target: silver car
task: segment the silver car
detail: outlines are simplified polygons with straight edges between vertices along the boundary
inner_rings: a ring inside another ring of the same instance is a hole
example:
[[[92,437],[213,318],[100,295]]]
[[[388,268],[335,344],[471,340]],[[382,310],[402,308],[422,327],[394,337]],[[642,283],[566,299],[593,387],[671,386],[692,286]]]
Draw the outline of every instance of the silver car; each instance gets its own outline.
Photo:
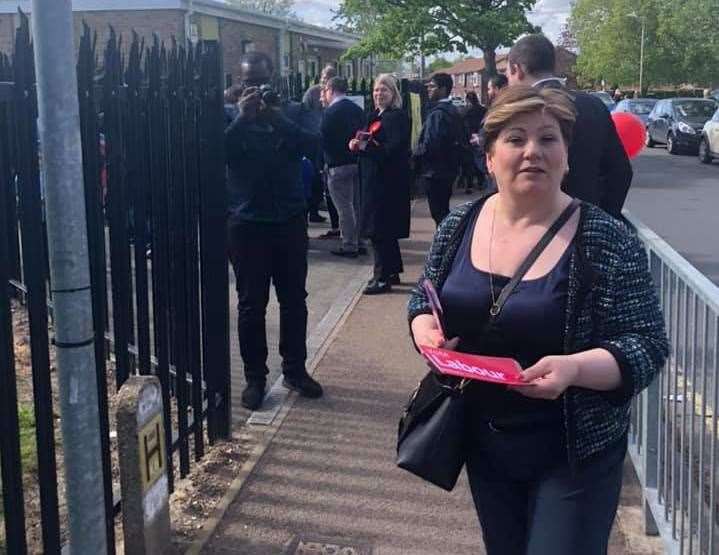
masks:
[[[644,98],[637,98],[635,99],[627,99],[620,101],[614,109],[613,112],[628,112],[638,117],[646,127],[648,115],[652,110],[657,101],[656,99]]]
[[[719,159],[719,109],[717,109],[711,119],[705,123],[702,131],[702,135],[699,146],[699,160],[703,163],[710,163],[714,159]]]

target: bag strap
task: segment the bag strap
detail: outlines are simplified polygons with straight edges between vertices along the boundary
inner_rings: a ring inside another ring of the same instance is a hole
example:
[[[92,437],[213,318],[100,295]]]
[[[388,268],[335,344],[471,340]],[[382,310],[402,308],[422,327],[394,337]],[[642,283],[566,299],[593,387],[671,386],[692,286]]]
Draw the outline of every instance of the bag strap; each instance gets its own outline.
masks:
[[[512,278],[504,287],[495,302],[490,309],[490,317],[489,322],[499,314],[507,299],[539,256],[559,231],[566,223],[580,204],[580,200],[573,199],[570,203],[553,223],[530,252],[517,270]]]

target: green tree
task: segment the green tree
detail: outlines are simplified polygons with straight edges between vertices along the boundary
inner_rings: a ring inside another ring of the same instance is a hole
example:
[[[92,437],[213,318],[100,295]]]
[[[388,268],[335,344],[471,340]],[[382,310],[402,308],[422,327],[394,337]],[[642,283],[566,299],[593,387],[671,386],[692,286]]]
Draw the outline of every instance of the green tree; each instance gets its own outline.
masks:
[[[502,1],[480,0],[449,0],[432,7],[433,1],[423,1],[437,20],[446,28],[448,33],[461,37],[467,48],[475,47],[482,50],[486,71],[491,74],[496,74],[496,49],[503,47],[510,47],[518,37],[526,33],[537,32],[541,30],[528,21],[526,15],[534,6],[537,0],[506,0]]]
[[[441,56],[439,56],[430,63],[427,68],[430,73],[439,71],[443,69],[446,69],[453,66],[455,62],[453,62]]]
[[[538,30],[526,19],[526,14],[535,4],[537,0],[446,0],[438,5],[434,0],[343,0],[337,16],[357,32],[363,33],[364,37],[350,54],[391,53],[395,55],[419,54],[427,55],[450,51],[466,53],[469,48],[476,47],[482,50],[487,70],[491,73],[496,73],[496,49],[505,46],[510,46],[519,35]]]
[[[715,79],[719,65],[719,38],[716,30],[719,26],[719,7],[716,0],[640,0],[575,0],[569,20],[569,30],[576,38],[579,50],[577,65],[580,78],[590,81],[633,85],[638,83],[642,23],[645,31],[643,75],[643,88],[659,84],[676,85],[687,83],[706,84]]]
[[[284,17],[290,17],[295,18],[296,14],[293,12],[294,0],[227,0],[228,3],[244,8],[272,15]]]
[[[427,56],[447,51],[461,50],[465,47],[458,38],[450,36],[446,29],[435,21],[426,10],[414,9],[381,0],[343,0],[334,18],[338,23],[341,30],[357,33],[362,36],[362,40],[345,54],[346,58],[365,57],[374,54],[399,59],[409,56]]]
[[[670,53],[674,68],[672,74],[675,78],[669,82],[674,84],[689,83],[706,86],[719,82],[719,0],[684,0],[680,2],[665,0],[662,4],[657,23],[657,40],[662,46],[662,54]]]

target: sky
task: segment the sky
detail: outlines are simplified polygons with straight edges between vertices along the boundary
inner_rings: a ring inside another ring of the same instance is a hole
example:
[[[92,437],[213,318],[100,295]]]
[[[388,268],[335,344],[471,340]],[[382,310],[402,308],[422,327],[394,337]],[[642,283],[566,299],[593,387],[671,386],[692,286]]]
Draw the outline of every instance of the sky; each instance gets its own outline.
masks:
[[[570,11],[570,0],[536,0],[535,9],[529,14],[529,19],[533,24],[541,26],[544,32],[551,40],[556,41]],[[295,0],[294,10],[305,22],[327,27],[332,25],[332,10],[339,6],[341,0]]]

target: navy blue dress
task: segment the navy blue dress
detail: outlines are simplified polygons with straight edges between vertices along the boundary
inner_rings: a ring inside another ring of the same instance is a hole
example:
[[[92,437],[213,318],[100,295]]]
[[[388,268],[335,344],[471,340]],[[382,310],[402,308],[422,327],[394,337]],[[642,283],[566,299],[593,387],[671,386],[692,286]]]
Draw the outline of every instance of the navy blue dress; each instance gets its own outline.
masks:
[[[507,300],[502,310],[483,338],[481,333],[488,319],[491,303],[489,273],[476,268],[471,261],[471,242],[477,219],[477,215],[467,228],[447,279],[440,293],[441,301],[444,309],[447,337],[460,337],[459,351],[475,354],[513,357],[526,369],[544,356],[564,353],[565,318],[571,254],[571,244],[552,270],[540,278],[521,281]],[[472,412],[486,419],[513,422],[520,420],[562,422],[562,398],[555,401],[531,399],[499,384],[477,382],[468,390],[471,400]],[[494,274],[495,299],[512,277]]]

